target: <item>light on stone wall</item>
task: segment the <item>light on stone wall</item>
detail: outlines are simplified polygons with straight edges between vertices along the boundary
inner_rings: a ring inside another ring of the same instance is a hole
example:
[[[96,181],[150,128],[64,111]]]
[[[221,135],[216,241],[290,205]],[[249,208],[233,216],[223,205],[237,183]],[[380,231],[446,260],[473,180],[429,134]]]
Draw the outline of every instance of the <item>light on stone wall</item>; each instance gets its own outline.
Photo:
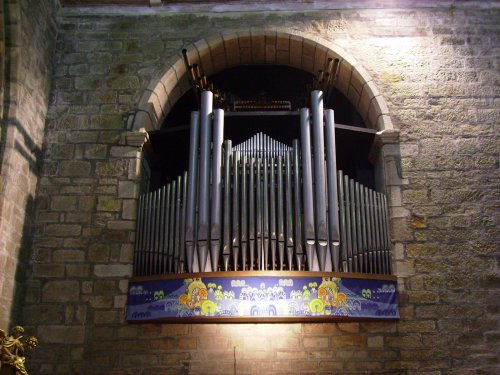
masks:
[[[245,358],[246,352],[253,351],[265,351],[273,348],[284,348],[291,349],[300,347],[301,324],[230,324],[218,325],[219,334],[230,338],[229,343],[235,351],[235,360]]]

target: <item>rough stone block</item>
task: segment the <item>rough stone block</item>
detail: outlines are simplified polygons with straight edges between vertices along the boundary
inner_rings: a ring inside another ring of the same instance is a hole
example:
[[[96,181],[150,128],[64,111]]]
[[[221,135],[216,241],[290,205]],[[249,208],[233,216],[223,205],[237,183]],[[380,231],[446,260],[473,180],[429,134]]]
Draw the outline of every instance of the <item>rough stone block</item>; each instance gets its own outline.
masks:
[[[392,238],[394,238],[399,241],[412,240],[413,238],[413,233],[406,218],[396,218],[391,221],[391,234]]]
[[[132,181],[119,181],[118,192],[119,197],[122,198],[136,198],[138,194],[138,185],[136,182]]]
[[[78,209],[81,211],[92,211],[94,208],[96,203],[95,202],[95,197],[91,196],[80,196],[78,200]]]
[[[59,220],[59,213],[57,212],[41,212],[37,214],[36,222],[37,221],[38,223],[49,222],[58,222]],[[54,247],[56,246],[51,246]]]
[[[59,278],[64,276],[64,267],[63,265],[51,264],[37,264],[33,265],[33,274],[35,277],[46,278]]]
[[[132,368],[136,367],[139,368],[143,368],[149,366],[156,365],[158,362],[158,358],[156,355],[150,354],[131,354],[133,355],[128,355],[123,358],[123,366]]]
[[[283,336],[274,338],[271,343],[271,348],[274,349],[295,349],[300,347],[300,338],[297,334],[297,336]]]
[[[98,43],[97,48],[93,49],[95,50],[102,51],[119,51],[123,49],[123,43],[120,41],[116,41],[110,40],[112,41],[107,40],[103,40]]]
[[[137,201],[134,199],[124,199],[126,200],[122,200],[122,219],[129,220],[135,220],[136,218],[137,206]]]
[[[66,64],[76,64],[85,62],[85,55],[82,53],[66,53],[63,58],[63,62]]]
[[[90,213],[80,213],[70,212],[64,215],[64,222],[67,223],[72,223],[89,224],[91,223],[92,217]]]
[[[74,149],[74,145],[68,144],[54,144],[52,148],[52,157],[55,159],[71,159],[73,156]]]
[[[353,322],[355,323],[338,323],[338,327],[340,331],[345,332],[355,333],[359,332],[359,323]]]
[[[49,281],[44,284],[42,290],[42,302],[71,302],[78,301],[79,297],[79,284],[77,281],[67,280],[62,281],[58,280],[59,281]]]
[[[38,247],[43,248],[53,248],[61,246],[62,241],[60,240],[62,239],[52,238],[36,238],[34,241],[35,246],[38,248]]]
[[[107,130],[118,129],[122,129],[125,124],[123,119],[121,115],[113,114],[107,114],[105,115],[97,115],[91,116],[90,125],[92,129],[100,129]]]
[[[96,174],[99,176],[119,176],[125,172],[127,165],[126,161],[122,160],[117,160],[115,161],[101,162],[97,162],[96,169]]]
[[[54,325],[43,325],[38,327],[38,336],[45,342],[51,344],[63,344],[68,345],[81,344],[84,342],[85,334],[85,326],[76,326]]]
[[[119,211],[121,207],[121,201],[116,198],[112,196],[99,196],[98,199],[97,206],[97,210],[100,211]]]
[[[115,76],[107,79],[106,79],[105,83],[107,88],[112,89],[139,89],[140,87],[139,78],[136,76]]]
[[[368,337],[367,340],[367,346],[370,348],[382,348],[384,345],[384,337],[382,336],[374,336],[372,337]]]
[[[303,338],[303,344],[304,348],[328,348],[329,346],[329,337],[327,336],[322,336],[324,337],[319,336],[311,337],[308,336]]]
[[[66,266],[66,274],[68,278],[75,278],[73,277],[79,278],[88,277],[90,273],[90,266],[86,264],[69,264],[67,265]]]
[[[89,66],[86,64],[77,64],[79,65],[74,65],[69,67],[69,74],[72,76],[83,76],[89,73]]]
[[[302,50],[303,38],[296,36],[292,36],[290,39],[290,46],[289,50],[290,54],[290,63],[292,66],[300,69],[302,66]]]
[[[407,293],[409,297],[409,302],[413,304],[430,303],[435,303],[439,302],[439,296],[437,293],[426,291],[408,291]]]
[[[114,296],[113,303],[113,307],[117,309],[123,309],[126,307],[127,301],[127,295],[120,295],[118,296]]]
[[[364,339],[362,335],[345,335],[341,336],[333,336],[332,338],[331,347],[336,348],[357,347],[362,347],[364,344]]]
[[[97,244],[93,244],[89,247],[88,256],[89,261],[94,262],[105,262],[109,260],[109,256],[110,252],[109,248],[106,244],[96,243]]]
[[[134,158],[138,156],[139,149],[137,147],[127,146],[114,146],[116,147],[111,147],[110,151],[110,155],[113,157],[122,158]]]
[[[322,371],[337,371],[342,370],[344,365],[342,361],[323,360],[319,362],[318,369]]]
[[[336,324],[310,323],[302,325],[302,332],[305,334],[327,334],[338,333],[338,329]]]
[[[94,131],[72,131],[67,134],[67,138],[68,142],[73,143],[94,143],[97,141],[98,137],[98,133]]]
[[[64,314],[63,307],[59,305],[34,305],[26,307],[23,311],[23,315],[25,324],[59,324],[63,323],[64,319]]]
[[[120,140],[121,132],[119,131],[101,131],[99,134],[99,141],[102,143],[116,143]]]
[[[94,293],[99,294],[110,294],[108,293],[115,294],[116,292],[116,282],[112,280],[96,280],[94,284]]]
[[[45,234],[49,236],[66,237],[75,237],[81,235],[81,226],[74,224],[51,224],[46,226]]]
[[[120,220],[112,220],[107,222],[107,227],[111,229],[122,230],[134,230],[136,226],[134,221]]]
[[[435,322],[431,320],[422,320],[418,321],[410,321],[400,322],[398,325],[398,331],[402,333],[415,333],[430,332],[434,332],[436,328]]]
[[[104,265],[94,265],[94,274],[98,277],[127,277],[131,275],[132,267],[128,264],[108,264]]]
[[[101,77],[95,76],[84,76],[82,77],[76,77],[74,81],[75,81],[75,88],[79,90],[97,90],[101,87],[102,79]]]
[[[84,260],[85,254],[83,251],[79,250],[54,250],[53,254],[53,258],[55,262],[81,262]]]
[[[50,206],[51,210],[62,211],[72,211],[76,209],[77,203],[77,197],[75,196],[53,196],[51,199],[51,204]]]
[[[81,161],[61,161],[59,165],[59,172],[60,176],[87,176],[90,174],[91,166],[89,162]]]
[[[111,296],[96,295],[93,295],[89,296],[82,296],[82,298],[81,298],[83,302],[88,302],[92,308],[99,309],[108,309],[112,307],[113,301],[113,297]]]
[[[105,159],[107,155],[107,149],[108,149],[107,145],[97,144],[88,144],[90,145],[85,145],[84,157],[87,159]]]

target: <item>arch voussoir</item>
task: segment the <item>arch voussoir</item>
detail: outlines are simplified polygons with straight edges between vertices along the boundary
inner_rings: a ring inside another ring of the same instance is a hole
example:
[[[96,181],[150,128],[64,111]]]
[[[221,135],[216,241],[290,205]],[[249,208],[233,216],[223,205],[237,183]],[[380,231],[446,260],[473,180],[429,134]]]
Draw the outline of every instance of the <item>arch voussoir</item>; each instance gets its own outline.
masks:
[[[207,77],[226,69],[240,65],[251,64],[285,65],[307,71],[314,75],[323,67],[329,58],[340,59],[337,79],[334,85],[353,105],[368,126],[379,131],[395,131],[391,121],[387,105],[368,72],[357,62],[355,58],[334,43],[322,40],[316,36],[282,30],[252,29],[242,29],[242,30],[219,33],[201,39],[185,47],[191,64],[197,64]],[[177,101],[190,87],[188,75],[182,54],[176,54],[163,74],[153,80],[141,99],[141,111],[148,111],[147,121],[144,116],[135,116],[133,127],[136,132],[140,129],[153,130],[159,127]]]

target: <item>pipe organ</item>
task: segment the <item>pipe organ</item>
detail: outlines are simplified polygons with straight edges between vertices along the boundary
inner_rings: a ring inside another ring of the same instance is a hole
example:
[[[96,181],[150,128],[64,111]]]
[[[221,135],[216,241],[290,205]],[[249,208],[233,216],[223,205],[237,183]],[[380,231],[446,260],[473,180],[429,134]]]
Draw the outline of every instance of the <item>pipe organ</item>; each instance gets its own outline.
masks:
[[[213,96],[210,91],[202,91],[200,111],[192,112],[188,171],[160,189],[139,196],[134,266],[135,276],[142,276],[172,273],[259,270],[301,270],[390,274],[391,270],[389,249],[390,245],[387,203],[385,195],[363,186],[337,169],[335,149],[335,127],[333,110],[323,108],[323,92],[316,90],[311,93],[311,109],[305,108],[300,109],[300,140],[294,140],[292,145],[286,145],[260,132],[237,146],[224,137],[224,110],[212,108]]]

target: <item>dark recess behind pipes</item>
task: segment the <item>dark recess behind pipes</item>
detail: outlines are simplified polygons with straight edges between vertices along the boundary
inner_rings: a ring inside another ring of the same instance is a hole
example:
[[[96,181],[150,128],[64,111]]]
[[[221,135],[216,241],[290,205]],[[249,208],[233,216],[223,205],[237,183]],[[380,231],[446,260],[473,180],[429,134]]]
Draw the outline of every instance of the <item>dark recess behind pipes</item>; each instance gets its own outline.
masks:
[[[312,75],[300,70],[283,66],[240,66],[222,72],[208,78],[220,91],[228,93],[240,100],[254,100],[263,95],[274,100],[288,100],[292,102],[292,110],[296,111],[305,105],[307,94],[306,85],[312,83]],[[154,152],[150,160],[152,173],[151,180],[151,189],[153,190],[171,181],[188,169],[189,134],[190,112],[197,109],[193,94],[190,90],[180,98],[167,117],[161,130],[149,133]],[[298,115],[272,116],[261,116],[235,117],[225,116],[224,139],[232,139],[233,146],[244,141],[259,132],[263,132],[269,136],[290,146],[294,138],[300,139],[300,121]],[[337,167],[367,187],[374,188],[374,174],[373,167],[367,159],[373,139],[373,135],[340,129],[336,129],[337,157]],[[338,90],[333,90],[330,100],[324,107],[334,109],[336,123],[361,127],[365,126],[359,115],[348,100]]]

